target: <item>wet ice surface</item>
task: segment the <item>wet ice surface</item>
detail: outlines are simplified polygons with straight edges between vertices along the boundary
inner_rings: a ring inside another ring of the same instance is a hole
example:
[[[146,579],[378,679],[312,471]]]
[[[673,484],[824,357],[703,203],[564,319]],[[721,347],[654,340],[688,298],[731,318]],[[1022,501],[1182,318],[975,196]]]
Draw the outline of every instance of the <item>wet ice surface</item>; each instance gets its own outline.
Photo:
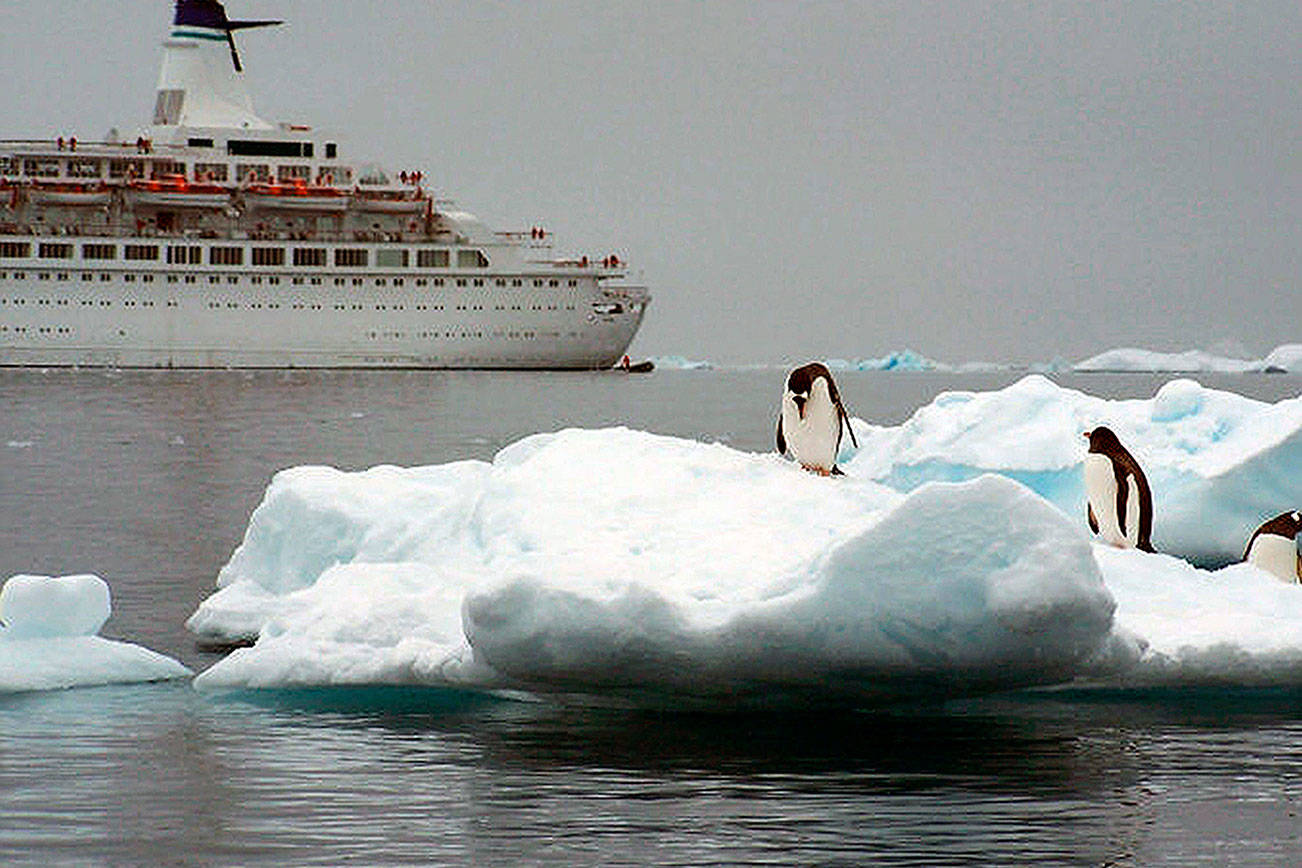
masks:
[[[1292,690],[1192,690],[986,699],[873,714],[673,716],[476,700],[410,690],[273,693],[213,702],[183,683],[16,695],[0,699],[0,853],[6,863],[90,862],[207,864],[517,862],[529,855],[544,864],[610,864],[614,861],[700,864],[704,854],[719,862],[1080,863],[1292,865],[1297,849],[1299,695]],[[408,467],[490,457],[535,430],[620,424],[758,451],[770,448],[781,372],[664,372],[641,378],[429,374],[53,373],[2,371],[0,389],[9,412],[0,424],[0,441],[31,444],[0,451],[0,575],[98,573],[113,586],[114,611],[102,635],[138,642],[205,670],[218,656],[198,651],[183,627],[238,544],[275,471],[315,463],[356,471],[386,462]],[[1016,375],[846,374],[837,377],[852,414],[896,426],[941,390],[1001,388]],[[1097,376],[1058,379],[1071,387],[1112,397],[1152,398],[1161,378]],[[1270,402],[1302,392],[1296,377],[1204,379]]]

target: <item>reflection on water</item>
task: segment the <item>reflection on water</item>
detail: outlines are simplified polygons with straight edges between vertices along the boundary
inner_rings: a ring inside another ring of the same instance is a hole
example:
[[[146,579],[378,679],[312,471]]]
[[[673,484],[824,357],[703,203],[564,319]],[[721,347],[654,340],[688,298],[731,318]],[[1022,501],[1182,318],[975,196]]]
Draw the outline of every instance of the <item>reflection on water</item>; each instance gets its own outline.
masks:
[[[212,700],[176,684],[11,696],[0,700],[0,852],[7,863],[94,860],[130,864],[372,863],[475,864],[785,864],[836,861],[899,864],[1185,864],[1214,858],[1231,844],[1240,864],[1290,864],[1301,760],[1296,694],[1257,693],[1226,701],[1117,700],[1035,694],[876,714],[790,715],[663,715],[440,696],[432,691],[372,690],[304,691]]]
[[[496,701],[424,691],[303,691],[214,699],[196,695],[187,683],[0,696],[0,864],[684,864],[1297,864],[1302,694],[1269,692],[1087,696],[1051,692],[869,714],[775,715],[648,714]],[[622,425],[770,450],[781,371],[666,372],[650,376],[393,372],[6,372],[0,377],[0,574],[97,572],[111,583],[116,607],[107,633],[147,645],[203,670],[216,656],[197,650],[182,626],[237,543],[272,473],[286,466],[319,462],[346,468],[484,458],[523,435],[570,425]],[[879,423],[896,423],[943,388],[996,389],[1021,375],[844,374],[837,378],[851,411]],[[1110,396],[1150,396],[1162,377],[1058,377],[1063,384]],[[1198,378],[1272,400],[1301,391],[1297,377]]]

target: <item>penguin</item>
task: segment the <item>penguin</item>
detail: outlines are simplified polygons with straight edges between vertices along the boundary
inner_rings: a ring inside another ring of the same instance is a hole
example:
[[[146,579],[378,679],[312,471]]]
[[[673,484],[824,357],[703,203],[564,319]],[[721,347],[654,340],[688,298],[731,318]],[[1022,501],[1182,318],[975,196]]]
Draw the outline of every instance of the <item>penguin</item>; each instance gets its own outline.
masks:
[[[835,464],[843,431],[848,429],[854,446],[858,444],[830,371],[822,363],[812,362],[791,371],[787,380],[777,424],[776,439],[777,451],[784,455],[789,454],[807,470],[823,475],[843,475]]]
[[[1302,555],[1298,551],[1296,537],[1302,530],[1302,513],[1294,511],[1281,514],[1263,523],[1253,534],[1245,551],[1244,560],[1287,582],[1293,583],[1302,582]]]
[[[1088,501],[1087,515],[1090,528],[1106,542],[1117,547],[1132,547],[1152,553],[1151,537],[1153,514],[1151,491],[1147,480],[1138,463],[1109,428],[1100,426],[1082,434],[1090,441],[1084,465],[1084,482]]]

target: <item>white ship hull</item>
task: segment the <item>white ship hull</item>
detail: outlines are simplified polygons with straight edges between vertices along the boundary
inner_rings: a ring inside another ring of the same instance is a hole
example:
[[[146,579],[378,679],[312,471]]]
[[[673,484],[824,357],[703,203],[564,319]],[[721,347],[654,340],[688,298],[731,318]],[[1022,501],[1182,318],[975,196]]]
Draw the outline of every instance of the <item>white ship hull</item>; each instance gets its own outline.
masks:
[[[143,269],[53,268],[3,262],[0,266],[0,365],[233,368],[325,367],[595,369],[611,367],[622,357],[641,323],[648,302],[644,289],[601,286],[593,278],[557,281],[561,286],[511,286],[511,280],[480,272],[484,287],[456,286],[456,280],[423,278],[423,287],[407,272],[396,287],[393,274],[349,272],[343,286],[334,285],[335,272],[308,276],[294,270],[220,270],[202,266]]]

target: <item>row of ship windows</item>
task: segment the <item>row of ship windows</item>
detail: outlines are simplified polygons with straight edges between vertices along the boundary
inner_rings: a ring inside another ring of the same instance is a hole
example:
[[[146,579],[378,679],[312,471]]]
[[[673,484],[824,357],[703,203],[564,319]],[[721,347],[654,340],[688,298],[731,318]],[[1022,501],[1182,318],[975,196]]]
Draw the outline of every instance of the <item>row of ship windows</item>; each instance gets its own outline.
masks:
[[[261,303],[228,302],[209,302],[207,308],[214,309],[278,310],[286,306],[276,302]],[[565,310],[575,311],[575,305],[498,305],[492,306],[491,310],[502,312],[531,310],[536,312]],[[336,303],[329,306],[333,310],[350,310],[359,311],[372,308],[377,311],[405,311],[407,306],[400,304],[383,304],[369,305]],[[56,306],[67,307],[73,304],[69,299],[57,299],[39,298],[30,301],[38,306]],[[120,304],[127,308],[155,308],[156,302],[148,300],[138,301],[128,299]],[[82,299],[77,304],[83,307],[112,307],[114,303],[107,300]],[[325,310],[326,306],[319,303],[295,303],[287,306],[292,310]],[[0,306],[9,305],[16,307],[26,306],[30,300],[21,298],[7,298],[0,296]],[[445,311],[445,305],[414,304],[410,308],[417,311]],[[458,304],[449,308],[458,311],[483,311],[487,309],[484,305],[470,305]],[[175,300],[168,300],[164,302],[164,307],[177,308],[179,303]]]
[[[486,336],[484,331],[451,330],[446,332],[432,331],[424,331],[407,333],[400,331],[371,331],[366,334],[369,339],[400,339],[412,338],[429,340],[448,339],[482,339]],[[74,332],[73,328],[65,326],[49,326],[37,327],[0,325],[0,334],[15,334],[64,335],[71,336]],[[497,339],[524,340],[535,340],[540,337],[558,339],[562,336],[560,332],[513,331],[489,332],[489,337]],[[574,338],[580,337],[578,332],[570,332],[569,337]],[[118,336],[124,336],[125,332],[119,329]]]
[[[238,284],[241,280],[241,275],[165,275],[165,282],[193,284],[198,282],[200,277],[206,277],[208,284]],[[368,279],[372,286],[406,286],[406,279],[401,277],[389,278],[376,277]],[[65,272],[34,271],[35,279],[65,281],[71,280],[70,274]],[[456,287],[483,287],[489,284],[485,278],[456,278],[451,280]],[[278,276],[247,276],[252,285],[280,285],[283,279]],[[149,273],[127,273],[122,276],[123,281],[129,283],[139,280],[144,283],[153,283],[156,275]],[[332,280],[334,286],[363,286],[367,280],[361,277],[337,277]],[[325,278],[315,277],[293,276],[288,281],[293,285],[323,285]],[[414,285],[418,287],[434,286],[441,287],[447,285],[447,278],[415,278]],[[491,281],[495,287],[524,287],[524,279],[499,279]],[[8,272],[0,271],[0,280],[27,280],[27,273],[22,271]],[[560,287],[561,281],[557,279],[535,279],[530,282],[535,287]],[[80,272],[80,279],[84,282],[94,281],[94,272]],[[111,273],[99,272],[100,282],[110,282],[113,278]],[[564,282],[567,287],[577,287],[578,280],[570,279]]]
[[[292,249],[289,259],[294,267],[327,267],[333,251],[333,265],[339,267],[369,267],[374,252],[374,265],[381,268],[408,268],[412,262],[411,249],[370,249],[305,247]],[[169,265],[203,265],[203,246],[189,245],[123,244],[121,257],[127,261],[158,261],[163,257]],[[417,249],[415,259],[416,268],[451,268],[453,252],[457,268],[487,268],[490,264],[487,255],[479,249]],[[248,247],[248,262],[253,266],[282,267],[287,263],[287,247]],[[242,246],[212,246],[207,248],[209,265],[244,265],[246,260],[246,248]],[[76,245],[66,242],[39,242],[36,246],[37,258],[50,260],[73,259]],[[118,259],[118,245],[111,243],[85,243],[80,246],[81,260],[105,261]],[[24,259],[32,256],[32,242],[24,241],[0,241],[0,259]]]

